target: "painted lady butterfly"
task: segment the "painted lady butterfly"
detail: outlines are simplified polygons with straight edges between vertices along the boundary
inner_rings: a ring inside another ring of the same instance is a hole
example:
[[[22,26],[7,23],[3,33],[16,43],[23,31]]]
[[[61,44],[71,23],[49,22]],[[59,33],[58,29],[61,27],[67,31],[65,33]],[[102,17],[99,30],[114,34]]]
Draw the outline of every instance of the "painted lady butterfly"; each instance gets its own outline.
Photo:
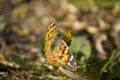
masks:
[[[49,27],[48,25],[48,30],[46,34],[45,41],[45,46],[44,50],[46,58],[47,58],[47,62],[50,64],[57,66],[67,67],[65,68],[69,69],[73,71],[76,71],[77,69],[77,65],[75,61],[74,57],[70,51],[69,48],[66,43],[61,37],[62,36],[62,32],[56,29],[55,21],[53,18],[50,22]]]

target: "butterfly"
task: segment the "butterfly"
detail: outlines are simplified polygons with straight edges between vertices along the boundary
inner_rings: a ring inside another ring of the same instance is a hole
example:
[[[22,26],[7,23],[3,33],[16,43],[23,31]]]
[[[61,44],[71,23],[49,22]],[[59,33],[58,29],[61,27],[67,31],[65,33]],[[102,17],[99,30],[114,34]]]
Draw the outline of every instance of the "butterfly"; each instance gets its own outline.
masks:
[[[75,59],[73,55],[70,51],[69,48],[66,43],[61,37],[63,33],[64,32],[62,32],[58,30],[57,30],[56,26],[55,21],[54,19],[51,19],[49,23],[48,29],[46,33],[45,40],[45,46],[44,50],[46,58],[47,58],[47,62],[52,65],[62,67],[64,67],[73,71],[76,71],[77,69],[77,65]]]

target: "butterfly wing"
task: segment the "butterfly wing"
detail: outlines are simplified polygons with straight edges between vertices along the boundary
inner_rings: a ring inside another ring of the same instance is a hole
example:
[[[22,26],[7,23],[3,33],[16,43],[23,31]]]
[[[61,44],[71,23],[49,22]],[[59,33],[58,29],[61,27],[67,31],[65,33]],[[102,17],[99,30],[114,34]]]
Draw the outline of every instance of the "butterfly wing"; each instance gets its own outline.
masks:
[[[59,51],[62,51],[60,52],[58,53],[60,54],[62,52],[62,58],[61,55],[58,57],[60,57],[58,61],[57,59],[57,63],[61,62],[65,62],[65,65],[63,65],[67,68],[73,70],[71,71],[76,71],[77,69],[77,65],[74,58],[73,54],[70,52],[69,48],[66,43],[62,40],[60,40],[61,42],[61,46]]]
[[[77,69],[77,65],[75,61],[74,57],[70,51],[69,48],[65,42],[60,38],[56,39],[58,41],[55,41],[50,45],[55,44],[54,46],[54,50],[50,53],[49,54],[48,56],[47,54],[47,59],[48,63],[49,63],[56,66],[62,66],[72,70],[72,71],[76,71]]]

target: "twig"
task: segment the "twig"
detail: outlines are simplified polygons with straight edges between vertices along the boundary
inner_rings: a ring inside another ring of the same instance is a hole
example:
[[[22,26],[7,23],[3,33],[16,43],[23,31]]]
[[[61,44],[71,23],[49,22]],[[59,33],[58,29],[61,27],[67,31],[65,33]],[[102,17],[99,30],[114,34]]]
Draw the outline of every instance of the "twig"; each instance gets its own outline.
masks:
[[[74,73],[68,70],[66,70],[62,67],[59,67],[59,70],[67,76],[72,79],[77,80],[85,80],[82,76]]]

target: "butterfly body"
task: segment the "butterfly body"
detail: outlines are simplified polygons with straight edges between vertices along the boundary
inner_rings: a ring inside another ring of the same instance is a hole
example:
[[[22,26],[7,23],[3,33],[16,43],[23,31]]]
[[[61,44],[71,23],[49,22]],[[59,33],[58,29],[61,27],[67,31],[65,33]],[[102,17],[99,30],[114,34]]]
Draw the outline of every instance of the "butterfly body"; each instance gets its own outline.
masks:
[[[46,34],[45,43],[45,47],[44,49],[47,60],[48,63],[53,65],[58,66],[66,67],[71,70],[74,71],[78,70],[77,69],[77,65],[75,61],[74,57],[71,53],[69,49],[69,48],[65,42],[61,37],[62,36],[62,32],[60,32],[60,31],[56,29],[56,26],[54,21],[51,21],[49,26],[48,29],[47,33]]]

